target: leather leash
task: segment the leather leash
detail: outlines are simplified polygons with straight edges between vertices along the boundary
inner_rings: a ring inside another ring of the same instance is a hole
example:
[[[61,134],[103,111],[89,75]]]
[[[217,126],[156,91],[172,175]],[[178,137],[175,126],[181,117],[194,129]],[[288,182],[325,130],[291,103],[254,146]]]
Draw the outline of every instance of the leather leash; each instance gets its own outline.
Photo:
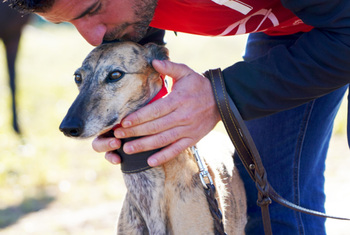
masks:
[[[211,215],[213,219],[214,231],[214,235],[226,235],[223,223],[223,218],[222,213],[218,205],[218,204],[217,200],[215,196],[216,192],[216,188],[214,184],[211,176],[205,163],[199,154],[196,146],[192,146],[191,148],[191,152],[197,163],[197,165],[199,169],[199,175],[206,197]]]
[[[239,157],[250,176],[255,183],[258,191],[258,199],[257,204],[261,207],[264,230],[266,235],[271,235],[272,231],[268,205],[272,203],[272,200],[286,207],[294,210],[300,212],[325,218],[330,218],[344,220],[350,220],[349,218],[345,218],[330,216],[320,212],[304,208],[298,205],[296,205],[288,201],[279,195],[268,182],[266,171],[262,163],[259,153],[249,132],[238,110],[232,100],[227,94],[225,85],[221,70],[220,68],[212,70],[208,70],[203,75],[210,80],[221,117],[227,132],[237,152]]]

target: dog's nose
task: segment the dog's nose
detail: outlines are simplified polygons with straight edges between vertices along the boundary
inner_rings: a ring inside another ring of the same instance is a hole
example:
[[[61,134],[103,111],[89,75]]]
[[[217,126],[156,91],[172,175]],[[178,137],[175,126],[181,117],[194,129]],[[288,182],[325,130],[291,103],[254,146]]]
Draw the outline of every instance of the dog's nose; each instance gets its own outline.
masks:
[[[84,128],[83,121],[82,123],[81,119],[75,118],[65,118],[62,122],[59,128],[66,136],[71,137],[77,137],[81,136],[82,133]]]

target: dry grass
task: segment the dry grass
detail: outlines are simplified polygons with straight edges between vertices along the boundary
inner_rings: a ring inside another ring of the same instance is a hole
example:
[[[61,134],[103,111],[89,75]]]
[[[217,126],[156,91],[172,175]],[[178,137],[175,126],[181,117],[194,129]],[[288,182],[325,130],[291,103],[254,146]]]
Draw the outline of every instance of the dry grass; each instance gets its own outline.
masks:
[[[0,176],[0,233],[4,235],[20,234],[35,235],[48,234],[53,235],[76,234],[111,234],[114,230],[114,226],[125,190],[118,165],[114,167],[105,161],[102,154],[97,154],[91,150],[90,141],[74,141],[63,136],[58,130],[60,122],[77,93],[73,80],[73,73],[86,55],[92,49],[71,27],[46,26],[40,29],[30,26],[25,29],[18,61],[18,89],[20,120],[24,134],[23,139],[19,139],[10,129],[9,96],[3,54],[0,55]],[[172,60],[188,64],[197,71],[203,71],[209,68],[225,67],[239,60],[243,51],[245,37],[215,39],[211,38],[196,37],[180,34],[177,38],[170,32],[167,37]],[[346,145],[344,120],[345,110],[338,119],[336,129],[340,134],[334,137],[327,167],[327,209],[333,214],[350,216],[350,207],[345,204],[349,189],[350,178],[345,170],[350,163],[350,152]],[[328,222],[329,234],[346,234],[350,229],[350,222]]]

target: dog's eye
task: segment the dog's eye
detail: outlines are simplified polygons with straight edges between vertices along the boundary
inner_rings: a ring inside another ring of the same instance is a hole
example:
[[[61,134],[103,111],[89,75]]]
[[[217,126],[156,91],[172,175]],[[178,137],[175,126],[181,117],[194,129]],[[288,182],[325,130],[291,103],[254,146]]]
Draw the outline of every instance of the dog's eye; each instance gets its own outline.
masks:
[[[77,84],[81,84],[82,80],[82,76],[79,74],[74,74],[75,83]]]
[[[115,82],[122,78],[125,74],[124,72],[116,70],[117,71],[114,71],[108,74],[106,81],[109,82]]]

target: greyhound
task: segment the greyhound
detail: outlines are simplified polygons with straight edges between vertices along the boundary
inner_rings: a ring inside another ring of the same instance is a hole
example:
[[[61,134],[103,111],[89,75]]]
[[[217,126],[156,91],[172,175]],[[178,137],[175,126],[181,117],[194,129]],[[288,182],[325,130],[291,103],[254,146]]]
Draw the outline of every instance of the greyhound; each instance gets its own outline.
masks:
[[[12,99],[12,111],[13,115],[12,122],[13,128],[16,133],[20,134],[20,130],[17,118],[16,96],[15,67],[15,62],[22,31],[23,26],[29,21],[31,15],[22,15],[13,9],[8,6],[8,3],[0,2],[0,39],[2,39],[5,46],[7,58],[8,69],[10,84]]]
[[[87,56],[82,65],[75,73],[75,80],[80,92],[60,125],[60,130],[68,137],[85,138],[108,133],[127,115],[145,105],[161,90],[164,83],[160,74],[154,70],[151,64],[153,59],[163,60],[168,59],[168,52],[165,47],[150,43],[144,46],[131,42],[120,42],[116,43],[103,44],[97,47]],[[189,148],[174,159],[164,165],[135,173],[126,172],[123,176],[127,191],[119,217],[117,229],[118,234],[173,234],[178,235],[189,234],[214,234],[214,225],[213,220],[199,175],[199,170],[192,152]],[[215,195],[223,215],[223,223],[227,234],[244,234],[244,229],[246,222],[246,199],[243,184],[233,163],[232,159],[233,149],[228,138],[225,134],[212,133],[203,138],[198,144],[199,154],[203,156],[217,190]],[[126,156],[125,158],[136,158],[133,156]]]

